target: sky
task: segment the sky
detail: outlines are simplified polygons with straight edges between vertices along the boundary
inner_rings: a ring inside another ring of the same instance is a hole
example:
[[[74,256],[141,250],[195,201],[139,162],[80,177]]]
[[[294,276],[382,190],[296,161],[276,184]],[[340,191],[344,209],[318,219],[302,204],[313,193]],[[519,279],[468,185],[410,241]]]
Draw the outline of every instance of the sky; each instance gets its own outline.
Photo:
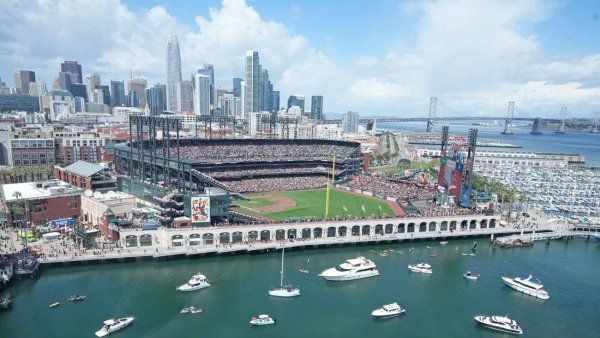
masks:
[[[206,63],[214,64],[217,87],[230,90],[233,77],[244,77],[244,55],[247,50],[259,51],[262,66],[269,70],[275,89],[281,91],[281,105],[285,105],[289,94],[324,95],[324,114],[337,115],[350,110],[359,112],[363,116],[427,116],[431,96],[438,96],[438,116],[504,116],[509,102],[516,101],[516,116],[557,118],[562,106],[568,107],[568,117],[593,117],[600,107],[600,0],[440,0],[436,1],[346,0],[305,0],[301,1],[247,0],[148,1],[136,0],[29,0],[2,0],[0,4],[0,78],[10,86],[14,86],[13,73],[19,70],[33,70],[50,88],[63,60],[77,60],[82,64],[84,74],[98,72],[106,85],[111,79],[127,79],[131,74],[148,79],[149,83],[165,82],[167,35],[177,33],[180,42],[183,79]]]

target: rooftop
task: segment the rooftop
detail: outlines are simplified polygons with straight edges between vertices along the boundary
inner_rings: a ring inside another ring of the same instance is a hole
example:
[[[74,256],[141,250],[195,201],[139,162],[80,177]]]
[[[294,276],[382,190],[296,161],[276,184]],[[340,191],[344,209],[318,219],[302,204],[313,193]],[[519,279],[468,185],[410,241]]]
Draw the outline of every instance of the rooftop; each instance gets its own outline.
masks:
[[[54,179],[40,182],[30,182],[22,183],[4,184],[1,188],[4,201],[11,202],[21,199],[29,200],[30,199],[38,199],[50,197],[56,197],[81,193],[82,190],[59,180]]]
[[[103,170],[104,169],[102,166],[84,161],[79,160],[64,168],[67,171],[82,177],[89,177]]]

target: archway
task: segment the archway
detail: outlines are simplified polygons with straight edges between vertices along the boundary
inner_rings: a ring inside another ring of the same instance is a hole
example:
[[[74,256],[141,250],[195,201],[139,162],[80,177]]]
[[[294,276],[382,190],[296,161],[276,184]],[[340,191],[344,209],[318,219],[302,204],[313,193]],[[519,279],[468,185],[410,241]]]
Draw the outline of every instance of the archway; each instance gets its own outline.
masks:
[[[219,243],[222,244],[229,244],[230,242],[230,236],[229,232],[223,232],[219,234]]]
[[[203,234],[202,239],[203,237],[203,244],[206,245],[212,245],[214,242],[214,235],[211,233],[206,233],[208,234]]]

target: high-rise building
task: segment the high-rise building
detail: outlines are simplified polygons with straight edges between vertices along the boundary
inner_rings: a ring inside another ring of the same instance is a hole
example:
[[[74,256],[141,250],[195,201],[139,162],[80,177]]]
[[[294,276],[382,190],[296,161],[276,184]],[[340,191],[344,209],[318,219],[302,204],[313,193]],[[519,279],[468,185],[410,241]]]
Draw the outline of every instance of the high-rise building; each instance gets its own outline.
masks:
[[[211,89],[210,85],[211,77],[205,74],[199,72],[199,73],[194,74],[194,82],[193,86],[194,88],[193,101],[194,111],[195,115],[206,115],[210,114],[210,89]]]
[[[80,64],[79,65],[77,61],[64,61],[61,65],[61,72],[68,73],[70,74],[70,77],[71,83],[77,83],[81,84],[83,83],[82,74],[82,68]]]
[[[145,108],[146,104],[146,94],[147,80],[140,78],[130,78],[128,81],[128,91],[130,94],[134,92],[136,93],[138,100],[137,108]]]
[[[111,80],[110,85],[111,102],[114,108],[115,107],[124,106],[126,101],[125,96],[124,81],[120,80]]]
[[[30,83],[34,82],[36,81],[35,76],[35,72],[33,71],[22,70],[14,74],[15,82],[15,86],[18,94],[25,95],[30,95],[29,91],[30,89]]]
[[[233,93],[235,97],[241,97],[242,95],[242,83],[243,79],[239,78],[233,78]]]
[[[359,114],[356,112],[349,111],[349,112],[343,114],[342,121],[342,126],[344,133],[348,133],[355,134],[358,132],[358,126]]]
[[[305,97],[302,95],[291,95],[288,100],[287,109],[291,108],[292,106],[296,106],[300,107],[302,114],[303,115],[305,111]]]
[[[269,75],[267,69],[261,69],[261,74],[260,78],[261,84],[261,93],[262,111],[273,111],[272,104],[272,97],[273,87],[271,82],[269,79]]]
[[[181,62],[179,44],[178,39],[176,34],[171,34],[168,39],[167,46],[166,74],[167,76],[166,80],[167,100],[167,110],[178,113],[182,111],[181,83],[182,79],[181,70]]]
[[[87,98],[89,102],[92,102],[97,103],[99,102],[94,102],[94,95],[96,87],[100,85],[101,83],[100,75],[97,73],[93,73],[85,77],[85,84],[87,88]]]
[[[100,100],[99,98],[97,103],[101,103],[111,106],[111,102],[109,86],[107,85],[97,85],[95,89],[100,91],[102,97],[101,101],[103,102],[100,102]]]
[[[75,83],[70,85],[71,90],[70,91],[74,98],[75,97],[79,97],[84,99],[84,102],[89,100],[88,99],[88,95],[87,86],[83,84],[79,84]]]
[[[271,103],[272,109],[275,113],[276,112],[280,109],[280,91],[272,91],[272,101]]]
[[[198,73],[205,75],[210,77],[210,105],[212,106],[216,106],[217,101],[216,96],[216,90],[214,82],[214,66],[210,64],[204,64],[203,68],[198,71]]]
[[[258,51],[248,51],[246,55],[245,74],[246,72],[245,83],[245,92],[244,113],[248,116],[250,112],[258,112],[262,110],[261,94],[262,88],[260,81],[261,65],[260,67]]]
[[[183,80],[180,85],[181,107],[181,112],[192,112],[194,111],[193,100],[193,85],[191,81]]]
[[[60,90],[69,91],[70,93],[71,89],[71,85],[72,83],[71,78],[71,74],[67,72],[60,72],[58,78],[58,85]],[[53,85],[53,90],[57,90],[55,89]]]
[[[146,94],[147,98],[147,102],[151,115],[159,115],[163,113],[166,109],[166,85],[157,83],[152,87],[146,90]]]
[[[323,112],[323,96],[319,95],[315,95],[317,96],[312,96],[311,101],[311,118],[314,120],[322,120],[324,119]]]

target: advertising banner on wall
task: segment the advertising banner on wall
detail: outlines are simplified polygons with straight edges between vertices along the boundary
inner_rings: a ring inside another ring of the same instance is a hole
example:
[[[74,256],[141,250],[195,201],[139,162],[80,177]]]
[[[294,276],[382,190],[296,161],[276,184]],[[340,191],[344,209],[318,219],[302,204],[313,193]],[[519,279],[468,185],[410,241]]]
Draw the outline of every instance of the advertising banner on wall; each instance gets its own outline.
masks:
[[[210,222],[210,200],[208,196],[196,196],[191,198],[191,218],[193,223],[202,222]]]

